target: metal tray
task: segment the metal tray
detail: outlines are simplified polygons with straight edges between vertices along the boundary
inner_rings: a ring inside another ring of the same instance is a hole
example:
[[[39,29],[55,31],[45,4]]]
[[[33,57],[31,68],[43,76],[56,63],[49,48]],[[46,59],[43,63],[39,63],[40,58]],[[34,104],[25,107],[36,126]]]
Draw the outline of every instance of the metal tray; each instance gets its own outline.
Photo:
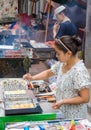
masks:
[[[40,106],[37,102],[33,102],[33,100],[27,100],[23,101],[5,101],[5,115],[14,115],[25,114],[29,114],[42,113],[42,110]]]
[[[6,109],[5,111],[5,115],[16,115],[29,114],[33,114],[42,113],[42,110],[40,106],[38,104],[35,108],[31,108],[21,109]]]
[[[10,101],[16,100],[20,100],[29,99],[30,96],[27,94],[26,90],[19,90],[15,91],[4,91],[4,99],[7,100],[12,100]]]

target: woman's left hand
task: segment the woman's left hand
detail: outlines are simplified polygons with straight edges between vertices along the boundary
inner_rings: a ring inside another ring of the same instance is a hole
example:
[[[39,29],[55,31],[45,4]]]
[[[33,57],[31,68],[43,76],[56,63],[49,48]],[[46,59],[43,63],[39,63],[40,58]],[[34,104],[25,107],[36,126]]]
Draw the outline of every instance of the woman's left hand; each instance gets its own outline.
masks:
[[[63,105],[63,101],[59,101],[55,103],[54,103],[52,107],[54,109],[58,109],[59,108]]]

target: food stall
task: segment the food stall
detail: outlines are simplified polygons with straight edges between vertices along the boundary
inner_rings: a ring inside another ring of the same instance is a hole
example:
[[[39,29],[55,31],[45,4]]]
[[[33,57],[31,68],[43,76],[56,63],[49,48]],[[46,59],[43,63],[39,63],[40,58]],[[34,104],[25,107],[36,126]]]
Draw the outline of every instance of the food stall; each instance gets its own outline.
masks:
[[[40,130],[44,130],[48,129],[53,130],[59,129],[74,130],[89,130],[91,129],[91,125],[89,121],[88,123],[88,120],[77,119],[73,119],[76,121],[64,120],[63,117],[62,113],[58,110],[56,111],[51,108],[53,101],[55,101],[54,93],[51,92],[47,83],[46,89],[39,89],[41,85],[42,84],[45,82],[41,81],[41,84],[39,82],[35,83],[37,82],[31,83],[36,86],[34,88],[27,82],[23,81],[19,79],[10,79],[8,83],[7,81],[6,83],[7,79],[2,79],[0,80],[4,80],[3,88],[1,89],[4,89],[3,94],[3,102],[4,104],[0,106],[0,112],[2,112],[2,116],[0,118],[0,129],[3,130],[26,130],[30,129],[35,130],[35,129]],[[26,35],[21,35],[20,37],[20,33],[19,31],[18,43],[17,40],[13,41],[15,42],[10,42],[14,44],[4,45],[6,44],[1,45],[0,53],[1,55],[1,59],[0,57],[1,63],[3,59],[5,60],[7,59],[10,63],[14,62],[14,64],[12,66],[18,63],[20,60],[24,59],[27,54],[29,54],[30,58],[34,62],[38,61],[41,60],[39,59],[44,60],[48,58],[52,58],[54,54],[54,51],[50,48],[44,44],[40,43],[37,43],[34,41],[25,40]],[[34,51],[33,52],[37,52],[37,55],[34,53],[36,55],[36,59],[32,54],[32,49],[34,49]],[[19,84],[19,87],[17,83],[18,81],[23,83],[23,85]],[[3,39],[4,42],[2,43],[5,43],[5,38],[7,38],[7,34]],[[19,66],[20,64],[19,72],[20,74],[21,63],[17,65]],[[5,67],[9,65],[7,63],[6,61]],[[13,30],[13,34],[15,35],[15,30]],[[24,47],[24,45],[28,45],[28,47]],[[65,126],[66,122],[68,126],[68,127]],[[10,80],[12,84],[14,85],[10,84]],[[22,46],[20,45],[22,42]],[[45,97],[48,96],[48,98]],[[46,36],[47,38],[47,33]],[[42,92],[40,93],[37,92]],[[16,35],[15,38],[16,39]],[[38,56],[39,54],[39,58]],[[17,63],[16,62],[17,59]],[[6,89],[5,87],[6,85]],[[30,89],[31,87],[31,91]]]
[[[48,85],[48,84],[43,81],[34,81],[29,87],[29,85],[25,80],[17,78],[16,79],[12,78],[13,79],[9,78],[11,79],[2,79],[0,83],[0,91],[1,99],[3,99],[3,103],[4,104],[0,103],[0,109],[2,116],[1,114],[0,121],[0,129],[3,130],[4,130],[5,126],[6,123],[13,122],[33,121],[42,120],[53,120],[57,118],[61,118],[63,116],[59,114],[57,116],[57,112],[54,111],[51,107],[52,103],[47,101],[47,99],[43,98],[41,100],[40,96],[41,97],[44,95],[38,95],[39,94],[40,94],[38,88],[39,85],[45,86],[44,89],[40,89],[41,92],[46,91],[44,90],[50,91]],[[48,95],[50,95],[46,97],[49,97],[53,95],[53,93],[46,93],[45,98],[47,94]],[[35,87],[33,88],[31,87],[34,83]],[[36,98],[35,95],[36,95],[38,96]],[[29,89],[32,88],[32,90]]]
[[[13,74],[13,76],[10,77],[22,77],[22,76],[26,71],[26,67],[24,66],[26,66],[24,62],[24,61],[26,57],[30,58],[28,60],[28,68],[30,67],[32,63],[39,63],[40,59],[39,55],[37,53],[30,44],[28,39],[27,38],[23,38],[23,36],[27,36],[24,34],[22,35],[22,39],[21,36],[20,38],[18,34],[14,34],[15,30],[16,32],[15,28],[14,30],[9,30],[9,29],[7,30],[1,29],[0,42],[0,64],[1,72],[0,77],[2,78],[6,76],[7,77],[9,76],[7,76],[10,72],[11,74],[11,75]],[[16,73],[17,71],[17,75],[13,73],[15,73]]]
[[[27,70],[27,73],[29,69],[28,68],[31,67],[31,64],[39,63],[40,59],[41,60],[51,59],[54,55],[54,50],[43,42],[44,41],[40,42],[36,39],[39,39],[37,34],[38,34],[39,31],[33,31],[32,34],[34,37],[35,34],[35,39],[37,40],[32,40],[33,37],[32,36],[27,33],[22,26],[23,25],[19,25],[19,29],[7,29],[3,27],[1,27],[0,32],[0,57],[1,65],[0,63],[1,72],[0,77],[2,78],[6,76],[7,78],[9,73],[12,75],[13,72],[13,76],[9,76],[12,77],[22,77],[22,76],[26,71],[26,66],[24,62],[24,60],[27,56],[29,58],[27,63],[29,64]],[[14,74],[16,70],[17,74],[18,75]]]
[[[0,47],[2,48],[4,47],[4,49],[0,49],[1,54],[0,61],[0,66],[1,66],[0,68],[1,72],[0,77],[2,78],[6,76],[7,78],[8,76],[8,75],[10,72],[12,76],[10,77],[22,77],[22,76],[27,70],[27,73],[30,66],[31,68],[31,64],[34,63],[39,63],[40,60],[38,54],[37,56],[36,52],[33,52],[33,54],[30,53],[32,53],[30,48],[28,49],[23,49],[23,52],[22,49],[17,50],[13,49],[13,46],[10,46],[9,45],[9,49],[5,49],[5,47],[8,47],[8,46],[3,45],[3,46],[1,45]],[[26,63],[28,63],[26,67],[25,61],[26,60],[27,61]],[[12,49],[10,49],[10,47],[12,47]],[[17,74],[15,72],[16,70]],[[28,52],[28,56],[27,54]]]
[[[73,129],[80,130],[90,130],[91,128],[91,123],[86,119],[74,119],[71,121],[70,119],[66,120],[65,120],[61,111],[52,109],[52,105],[53,101],[55,101],[53,97],[54,97],[54,92],[49,89],[48,83],[42,80],[36,81],[31,81],[33,82],[29,84],[28,82],[22,79],[16,78],[10,79],[2,79],[0,83],[0,98],[3,99],[3,103],[5,104],[0,103],[0,130],[22,130],[26,128],[36,130],[36,129],[41,130],[47,130],[48,128],[51,130],[57,130],[64,129],[68,130],[70,129],[75,130]]]

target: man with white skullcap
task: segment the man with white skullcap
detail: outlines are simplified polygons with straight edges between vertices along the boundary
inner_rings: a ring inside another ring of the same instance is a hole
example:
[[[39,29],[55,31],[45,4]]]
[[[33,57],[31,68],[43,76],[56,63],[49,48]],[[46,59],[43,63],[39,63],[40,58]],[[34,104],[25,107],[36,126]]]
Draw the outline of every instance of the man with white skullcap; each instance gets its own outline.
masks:
[[[55,9],[54,14],[53,20],[54,19],[58,21],[54,24],[53,29],[53,38],[58,38],[64,35],[68,35],[72,36],[77,34],[77,28],[76,27],[66,15],[66,7],[62,5],[63,6],[59,6],[59,7]]]

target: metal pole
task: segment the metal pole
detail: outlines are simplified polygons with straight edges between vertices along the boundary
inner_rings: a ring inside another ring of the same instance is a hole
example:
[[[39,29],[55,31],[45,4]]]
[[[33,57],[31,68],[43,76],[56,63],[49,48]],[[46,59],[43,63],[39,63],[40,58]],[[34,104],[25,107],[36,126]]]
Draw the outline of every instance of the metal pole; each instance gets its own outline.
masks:
[[[85,63],[87,67],[87,68],[91,68],[91,0],[87,0],[87,9],[86,22],[86,36],[85,49]]]

